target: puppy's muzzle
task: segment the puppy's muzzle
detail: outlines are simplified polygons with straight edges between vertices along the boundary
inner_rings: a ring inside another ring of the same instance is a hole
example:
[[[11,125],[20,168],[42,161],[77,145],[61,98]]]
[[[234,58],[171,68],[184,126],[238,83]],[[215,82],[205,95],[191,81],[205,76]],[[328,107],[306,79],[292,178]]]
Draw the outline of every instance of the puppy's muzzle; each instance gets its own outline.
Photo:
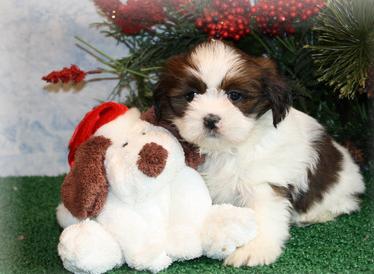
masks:
[[[155,177],[159,176],[165,167],[168,154],[167,150],[160,145],[153,142],[145,144],[139,153],[139,158],[137,162],[138,169],[146,175],[150,177]]]
[[[213,114],[207,114],[203,119],[203,123],[205,128],[209,130],[215,130],[219,127],[217,127],[218,122],[222,119],[217,115]]]

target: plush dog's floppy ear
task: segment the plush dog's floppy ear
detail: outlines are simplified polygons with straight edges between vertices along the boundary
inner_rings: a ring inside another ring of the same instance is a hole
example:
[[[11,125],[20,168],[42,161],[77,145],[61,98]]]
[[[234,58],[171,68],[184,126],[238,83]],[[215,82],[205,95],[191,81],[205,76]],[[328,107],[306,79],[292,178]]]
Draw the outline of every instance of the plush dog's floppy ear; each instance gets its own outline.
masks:
[[[99,214],[106,200],[108,192],[108,184],[104,164],[105,156],[107,148],[111,145],[111,141],[103,136],[95,136],[97,137],[92,137],[80,145],[77,149],[75,155],[75,160],[70,172],[65,178],[61,190],[61,195],[63,203],[68,210],[77,218],[82,219],[89,217],[93,217]]]
[[[292,104],[292,97],[290,92],[284,80],[279,74],[276,67],[275,63],[268,58],[262,57],[255,60],[260,66],[262,71],[261,74],[261,84],[263,93],[265,98],[268,102],[269,109],[273,110],[272,111],[273,119],[273,125],[276,127],[286,116],[288,112],[289,108]]]

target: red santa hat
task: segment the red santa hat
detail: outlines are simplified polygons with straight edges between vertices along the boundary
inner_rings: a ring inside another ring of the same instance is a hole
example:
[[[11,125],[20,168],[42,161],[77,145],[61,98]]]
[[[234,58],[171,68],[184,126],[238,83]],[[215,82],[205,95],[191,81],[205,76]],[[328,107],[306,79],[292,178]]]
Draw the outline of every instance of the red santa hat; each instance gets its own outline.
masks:
[[[91,137],[101,126],[110,122],[126,112],[128,109],[126,106],[115,102],[105,102],[95,107],[89,112],[85,115],[76,128],[69,142],[69,148],[68,161],[71,168],[74,163],[74,159],[75,153],[80,144],[81,144]]]

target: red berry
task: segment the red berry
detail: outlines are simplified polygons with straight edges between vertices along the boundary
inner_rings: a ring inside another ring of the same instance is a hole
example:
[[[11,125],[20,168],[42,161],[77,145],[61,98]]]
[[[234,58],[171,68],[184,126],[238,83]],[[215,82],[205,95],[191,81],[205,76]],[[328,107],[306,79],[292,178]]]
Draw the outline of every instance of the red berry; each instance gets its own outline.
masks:
[[[244,9],[240,7],[237,7],[235,10],[237,14],[243,14],[244,13]]]
[[[198,18],[195,22],[195,24],[197,28],[201,28],[203,25],[203,20],[199,18],[199,20]]]
[[[291,34],[295,33],[296,31],[294,27],[290,26],[290,27],[286,29],[287,32]]]

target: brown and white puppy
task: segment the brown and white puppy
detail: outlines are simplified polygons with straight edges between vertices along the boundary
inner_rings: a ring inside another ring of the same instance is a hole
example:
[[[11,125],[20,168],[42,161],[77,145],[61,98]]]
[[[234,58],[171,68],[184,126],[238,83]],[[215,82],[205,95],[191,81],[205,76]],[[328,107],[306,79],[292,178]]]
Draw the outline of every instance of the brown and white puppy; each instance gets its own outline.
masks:
[[[220,41],[211,41],[200,44],[186,54],[173,57],[167,62],[154,95],[157,116],[160,120],[172,122],[185,140],[198,146],[207,159],[198,169],[205,180],[215,203],[231,203],[235,205],[251,207],[255,210],[258,229],[257,238],[238,249],[226,260],[226,264],[237,266],[246,265],[252,266],[272,263],[277,259],[289,235],[289,226],[292,221],[298,223],[312,223],[329,221],[341,214],[353,212],[359,209],[358,194],[364,192],[365,187],[358,168],[347,151],[328,136],[323,127],[313,118],[291,107],[291,100],[286,86],[278,74],[274,63],[267,58],[254,58]]]

